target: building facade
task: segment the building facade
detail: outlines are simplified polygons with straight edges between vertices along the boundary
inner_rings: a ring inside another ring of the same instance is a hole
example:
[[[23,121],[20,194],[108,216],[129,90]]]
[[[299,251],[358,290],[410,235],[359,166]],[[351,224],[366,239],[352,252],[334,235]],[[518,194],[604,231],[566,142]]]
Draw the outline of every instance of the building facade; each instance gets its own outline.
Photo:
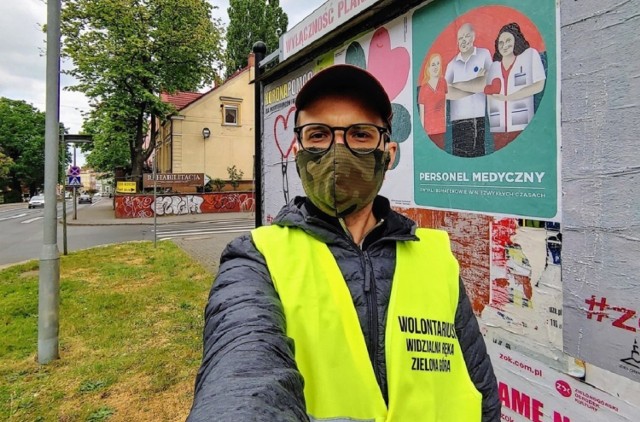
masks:
[[[157,158],[157,172],[162,173],[203,173],[211,179],[229,180],[229,174],[227,168],[234,167],[243,174],[242,180],[248,183],[253,179],[254,155],[254,87],[250,83],[254,77],[253,59],[250,57],[249,65],[231,76],[227,81],[205,93],[178,93],[174,95],[163,94],[163,100],[174,105],[177,111],[160,124],[156,150]]]

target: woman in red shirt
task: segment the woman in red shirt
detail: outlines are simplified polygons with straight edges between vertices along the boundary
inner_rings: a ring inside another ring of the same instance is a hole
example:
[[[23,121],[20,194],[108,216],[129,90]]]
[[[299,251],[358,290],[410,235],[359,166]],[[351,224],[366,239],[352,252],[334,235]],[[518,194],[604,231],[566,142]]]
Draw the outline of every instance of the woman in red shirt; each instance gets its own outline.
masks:
[[[444,144],[446,128],[445,105],[447,90],[447,84],[442,75],[442,59],[440,54],[436,53],[432,53],[429,57],[425,68],[423,81],[418,96],[418,102],[421,121],[426,132],[429,137],[439,148],[444,149]]]

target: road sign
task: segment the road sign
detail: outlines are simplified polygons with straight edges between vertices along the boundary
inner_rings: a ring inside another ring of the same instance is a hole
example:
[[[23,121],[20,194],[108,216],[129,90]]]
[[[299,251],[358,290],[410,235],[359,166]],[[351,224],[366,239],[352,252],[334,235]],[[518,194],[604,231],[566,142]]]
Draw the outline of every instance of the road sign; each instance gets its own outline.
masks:
[[[75,187],[82,186],[81,180],[80,176],[68,176],[68,181],[67,185],[70,186]]]
[[[116,187],[116,192],[121,193],[135,193],[136,191],[137,186],[136,182],[122,181],[118,181]]]
[[[69,171],[68,175],[71,176],[80,176],[81,171],[80,167],[76,166],[71,166],[69,169]]]

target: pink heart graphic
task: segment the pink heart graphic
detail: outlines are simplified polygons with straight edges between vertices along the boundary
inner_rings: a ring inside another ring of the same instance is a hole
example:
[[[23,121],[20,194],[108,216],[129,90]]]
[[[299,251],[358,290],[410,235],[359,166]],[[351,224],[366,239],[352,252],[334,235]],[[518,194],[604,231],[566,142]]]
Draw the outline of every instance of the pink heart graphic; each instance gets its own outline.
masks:
[[[410,67],[410,59],[409,52],[403,47],[391,48],[391,43],[388,31],[384,28],[379,28],[374,34],[371,40],[369,49],[367,70],[375,76],[381,83],[392,101],[398,96],[405,86],[408,79]]]
[[[276,145],[281,154],[282,159],[287,159],[291,151],[295,142],[295,134],[291,131],[288,130],[288,124],[289,118],[295,110],[295,105],[288,110],[286,117],[283,115],[278,115],[275,120],[273,130],[274,137]],[[285,153],[284,152],[279,139],[285,139],[289,136],[291,136],[291,140]],[[281,125],[278,125],[280,121]]]
[[[500,94],[501,92],[502,87],[501,80],[498,78],[494,78],[484,89],[484,93],[488,95],[496,94]]]

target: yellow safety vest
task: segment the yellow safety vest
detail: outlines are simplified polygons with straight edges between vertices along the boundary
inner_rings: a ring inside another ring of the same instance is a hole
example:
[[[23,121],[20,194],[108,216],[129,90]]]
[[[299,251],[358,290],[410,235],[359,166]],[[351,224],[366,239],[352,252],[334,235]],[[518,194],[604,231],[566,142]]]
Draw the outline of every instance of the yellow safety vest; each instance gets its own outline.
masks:
[[[440,230],[418,229],[416,233],[420,241],[397,242],[396,266],[387,317],[385,347],[388,389],[388,407],[385,402],[376,379],[349,290],[334,257],[326,245],[297,228],[266,226],[251,231],[256,247],[264,256],[274,284],[282,302],[286,320],[286,334],[295,341],[295,361],[305,381],[304,393],[309,417],[313,421],[477,422],[481,420],[481,396],[469,376],[455,332],[455,316],[458,299],[458,264],[450,250],[448,235]]]

